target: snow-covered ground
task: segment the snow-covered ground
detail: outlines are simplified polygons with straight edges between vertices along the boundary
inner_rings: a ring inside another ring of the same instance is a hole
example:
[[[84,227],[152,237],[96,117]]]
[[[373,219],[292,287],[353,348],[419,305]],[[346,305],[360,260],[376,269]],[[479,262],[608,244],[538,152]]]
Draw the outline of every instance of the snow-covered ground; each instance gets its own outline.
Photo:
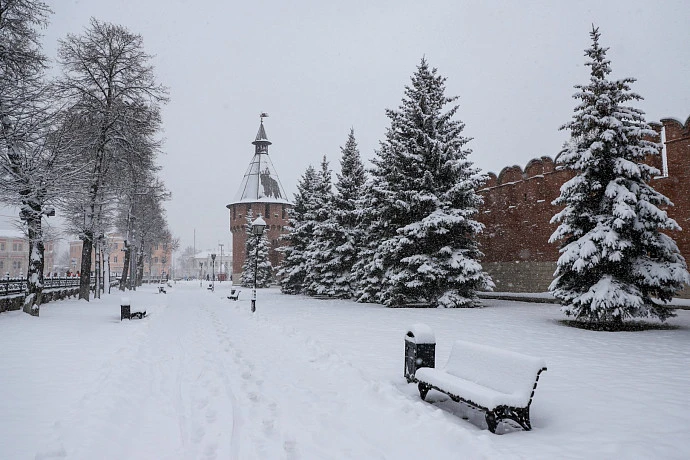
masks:
[[[561,313],[556,305],[484,299],[485,309],[389,309],[379,306],[281,295],[277,290],[260,290],[255,315],[250,313],[249,290],[243,290],[237,303],[227,299],[229,284],[217,284],[213,293],[192,282],[178,283],[164,295],[147,286],[129,295],[134,306],[148,310],[146,319],[119,322],[119,294],[88,303],[71,300],[43,305],[40,319],[16,311],[0,314],[0,458],[5,459],[203,459],[539,458],[690,458],[690,311],[679,311],[679,316],[669,321],[680,329],[608,334],[560,326]],[[426,322],[437,334],[437,363],[444,364],[454,338],[497,346],[545,358],[548,366],[539,383],[532,406],[533,432],[511,431],[499,437],[483,428],[480,416],[432,391],[428,397],[434,404],[420,401],[416,387],[403,379],[403,337],[409,325]],[[462,420],[464,414],[478,425]]]

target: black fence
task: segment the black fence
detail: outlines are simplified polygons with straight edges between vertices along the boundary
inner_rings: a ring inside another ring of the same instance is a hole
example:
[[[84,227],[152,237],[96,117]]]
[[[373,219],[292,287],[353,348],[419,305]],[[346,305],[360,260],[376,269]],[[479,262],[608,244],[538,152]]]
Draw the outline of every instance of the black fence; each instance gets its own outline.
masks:
[[[19,278],[12,278],[6,277],[4,278],[0,278],[0,297],[25,293],[27,289],[27,280],[25,277]],[[44,290],[71,288],[78,288],[80,284],[80,279],[77,277],[44,277]],[[95,279],[91,278],[91,288],[95,287]]]

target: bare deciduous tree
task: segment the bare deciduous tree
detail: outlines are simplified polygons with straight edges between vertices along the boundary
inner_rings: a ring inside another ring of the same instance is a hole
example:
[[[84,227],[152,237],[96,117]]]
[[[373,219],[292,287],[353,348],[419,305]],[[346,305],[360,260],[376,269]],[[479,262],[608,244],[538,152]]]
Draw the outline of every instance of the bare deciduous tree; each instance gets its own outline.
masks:
[[[92,130],[82,133],[88,136],[89,154],[93,160],[91,170],[86,178],[81,213],[76,214],[81,217],[80,234],[83,244],[81,265],[80,298],[89,300],[90,273],[93,244],[99,233],[107,225],[102,219],[109,214],[103,207],[112,202],[107,195],[116,191],[116,185],[108,182],[111,178],[119,176],[120,163],[127,153],[144,153],[148,150],[138,148],[133,140],[151,139],[160,124],[159,105],[167,101],[167,89],[156,82],[150,56],[144,50],[141,36],[132,33],[124,27],[91,19],[90,25],[81,36],[71,35],[60,41],[59,58],[64,74],[58,83],[59,94],[72,105],[72,110],[92,120]]]

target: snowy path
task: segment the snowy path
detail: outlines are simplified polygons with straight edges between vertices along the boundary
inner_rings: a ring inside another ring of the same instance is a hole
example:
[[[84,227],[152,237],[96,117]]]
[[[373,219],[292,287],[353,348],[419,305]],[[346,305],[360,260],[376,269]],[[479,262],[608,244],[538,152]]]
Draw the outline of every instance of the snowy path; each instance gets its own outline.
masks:
[[[446,424],[447,415],[429,411],[428,405],[397,392],[392,385],[367,378],[355,366],[293,329],[274,324],[247,311],[248,302],[229,302],[222,293],[200,292],[198,288],[173,290],[166,296],[142,292],[135,295],[140,301],[145,294],[159,304],[146,307],[151,314],[145,320],[113,323],[130,339],[113,347],[111,357],[92,370],[89,385],[84,385],[82,394],[67,391],[65,396],[74,398],[68,410],[53,421],[48,438],[40,441],[34,454],[12,458],[120,459],[253,459],[382,458],[427,457],[430,444],[441,449],[438,458],[454,458],[459,449],[474,458],[492,457],[488,439],[476,438],[456,423]]]
[[[38,320],[16,311],[0,314],[0,420],[6,422],[0,432],[0,459],[233,459],[568,458],[688,458],[690,447],[686,434],[690,419],[690,367],[690,311],[671,321],[680,329],[626,333],[598,333],[562,327],[557,306],[488,300],[484,309],[389,309],[378,306],[282,295],[276,290],[260,291],[256,314],[249,312],[249,291],[244,289],[238,302],[227,300],[227,283],[212,293],[194,283],[179,283],[165,295],[155,293],[154,287],[145,287],[131,295],[134,305],[148,309],[147,319],[119,322],[119,295],[88,303],[73,300],[45,305]],[[415,322],[427,322],[437,334],[437,363],[443,364],[455,337],[546,357],[549,370],[541,379],[532,408],[533,431],[495,436],[460,417],[470,414],[435,391],[428,395],[434,404],[420,401],[414,385],[407,384],[402,376],[404,331]]]

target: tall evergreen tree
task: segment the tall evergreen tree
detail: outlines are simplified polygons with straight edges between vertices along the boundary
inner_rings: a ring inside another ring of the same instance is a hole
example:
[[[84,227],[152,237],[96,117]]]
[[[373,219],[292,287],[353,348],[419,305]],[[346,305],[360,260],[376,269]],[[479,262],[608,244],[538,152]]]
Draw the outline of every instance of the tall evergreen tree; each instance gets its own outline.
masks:
[[[285,254],[280,268],[276,274],[280,280],[281,292],[287,294],[298,294],[303,292],[304,282],[306,271],[306,249],[313,236],[313,222],[307,219],[307,215],[311,213],[312,199],[318,180],[315,168],[310,165],[302,176],[297,186],[298,192],[295,196],[294,207],[288,211],[290,216],[287,232],[283,239],[287,243],[280,250]]]
[[[269,245],[266,231],[258,238],[252,233],[253,213],[249,210],[246,216],[246,242],[245,249],[246,257],[242,268],[241,285],[245,287],[254,287],[255,271],[256,266],[256,288],[262,288],[269,287],[272,281],[273,275],[273,268],[268,256],[268,251]]]
[[[334,197],[332,179],[332,173],[325,155],[321,164],[321,169],[312,198],[311,211],[304,217],[313,222],[313,236],[306,250],[306,273],[304,285],[305,291],[308,295],[332,295],[331,290],[335,277],[335,272],[331,263],[333,239],[339,231],[338,225],[332,220],[333,214],[333,201]]]
[[[345,146],[341,148],[341,173],[337,175],[336,193],[333,197],[333,204],[326,220],[316,225],[314,242],[318,242],[315,256],[318,260],[313,269],[315,273],[315,281],[310,288],[316,294],[348,299],[354,295],[351,273],[358,256],[362,238],[357,223],[357,200],[361,198],[366,176],[354,134],[354,129],[351,129]]]
[[[484,227],[474,219],[482,199],[474,191],[485,179],[467,158],[471,151],[465,147],[469,139],[462,136],[464,123],[453,119],[459,106],[444,107],[458,98],[445,96],[445,80],[422,59],[398,110],[386,110],[392,123],[376,156],[367,198],[370,205],[367,213],[370,259],[359,270],[357,277],[364,281],[360,289],[360,300],[376,300],[390,307],[420,302],[433,306],[448,307],[472,306],[476,304],[476,290],[492,286],[489,276],[483,272],[479,260],[481,256],[475,237]]]
[[[663,320],[674,314],[659,303],[669,301],[689,280],[685,262],[673,240],[660,230],[680,230],[679,225],[660,208],[673,205],[669,199],[653,189],[647,182],[660,171],[644,163],[645,159],[658,154],[660,145],[648,140],[657,136],[646,122],[642,111],[624,104],[643,99],[631,91],[630,85],[635,79],[609,80],[610,61],[606,59],[607,49],[599,45],[600,32],[596,27],[591,31],[592,47],[586,50],[590,70],[589,84],[574,86],[580,91],[573,96],[579,102],[572,120],[561,128],[570,130],[571,138],[559,156],[559,162],[577,174],[562,186],[560,195],[553,204],[566,206],[551,220],[561,224],[550,238],[551,242],[562,241],[558,266],[550,290],[562,303],[565,314],[579,320],[620,326],[625,319],[637,317],[656,317]]]

